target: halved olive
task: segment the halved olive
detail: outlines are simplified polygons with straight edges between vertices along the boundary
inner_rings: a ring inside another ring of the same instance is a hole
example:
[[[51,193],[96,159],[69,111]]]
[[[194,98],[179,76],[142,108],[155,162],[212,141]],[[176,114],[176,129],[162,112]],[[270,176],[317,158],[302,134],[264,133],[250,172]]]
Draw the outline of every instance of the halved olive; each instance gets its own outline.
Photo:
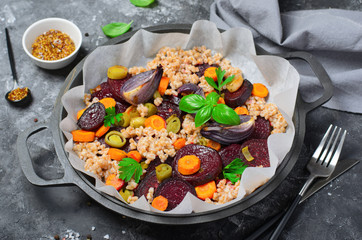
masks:
[[[208,140],[206,138],[202,137],[198,140],[198,144],[205,146],[207,146],[208,142]]]
[[[115,79],[116,80],[125,78],[127,75],[128,69],[126,67],[119,65],[114,65],[116,66],[109,67],[107,73],[107,77],[111,79]]]
[[[181,123],[180,119],[175,115],[173,115],[169,117],[166,121],[167,127],[166,125],[167,132],[169,132],[178,133],[181,127]]]
[[[129,115],[130,119],[137,117],[140,117],[141,116],[139,112],[137,111],[137,107],[132,105],[133,106],[128,107],[125,112],[125,113]]]
[[[105,139],[106,144],[110,145],[108,146],[119,148],[125,145],[126,144],[126,140],[122,134],[121,132],[115,131],[110,131],[110,132],[106,134]]]
[[[154,115],[157,113],[157,108],[154,104],[150,103],[146,103],[145,106],[145,108],[146,106],[148,110],[147,117]]]
[[[123,113],[121,117],[120,121],[117,121],[115,118],[115,123],[114,125],[118,127],[128,127],[130,124],[130,118],[128,114],[127,113]]]
[[[144,168],[144,170],[148,168],[149,165],[144,161],[140,163],[140,164],[142,168],[143,170]]]
[[[160,93],[157,91],[155,91],[153,95],[153,97],[154,99],[162,97]]]
[[[156,174],[156,176],[159,182],[161,182],[166,179],[171,177],[172,173],[172,167],[170,165],[166,164],[160,164],[155,168]]]
[[[130,122],[130,126],[134,128],[138,128],[142,126],[145,126],[145,122],[146,118],[142,117],[134,117],[136,118],[132,118]]]
[[[123,189],[119,191],[119,193],[126,202],[129,202],[127,201],[129,197],[134,195],[133,191],[131,190],[125,189]]]

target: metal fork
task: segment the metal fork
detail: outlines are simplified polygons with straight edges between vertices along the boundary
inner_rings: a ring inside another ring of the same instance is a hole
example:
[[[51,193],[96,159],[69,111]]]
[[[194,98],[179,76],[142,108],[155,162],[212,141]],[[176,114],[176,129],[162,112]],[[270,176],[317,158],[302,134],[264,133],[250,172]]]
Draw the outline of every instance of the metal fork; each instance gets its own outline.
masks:
[[[277,227],[274,231],[270,238],[274,240],[278,238],[280,234],[283,230],[287,222],[304,194],[315,178],[320,177],[329,177],[333,172],[338,161],[345,138],[347,132],[345,129],[341,138],[340,135],[342,129],[336,126],[334,127],[331,135],[328,142],[327,141],[330,133],[333,126],[330,125],[310,160],[307,166],[307,168],[310,173],[309,177],[300,191],[298,195],[282,219]],[[337,149],[335,150],[338,141],[339,139],[339,143]],[[337,135],[335,135],[337,131]]]

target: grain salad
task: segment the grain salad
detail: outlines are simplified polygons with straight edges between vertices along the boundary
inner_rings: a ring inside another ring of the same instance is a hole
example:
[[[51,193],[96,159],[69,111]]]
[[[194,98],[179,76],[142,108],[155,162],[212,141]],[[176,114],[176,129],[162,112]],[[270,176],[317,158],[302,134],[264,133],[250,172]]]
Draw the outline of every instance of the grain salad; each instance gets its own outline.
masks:
[[[171,210],[177,206],[188,191],[203,202],[217,205],[226,203],[238,197],[241,174],[248,167],[270,167],[267,143],[267,138],[272,134],[286,132],[288,125],[282,114],[274,103],[268,102],[268,88],[261,83],[256,84],[244,78],[242,71],[219,53],[214,52],[202,45],[188,50],[166,47],[160,49],[153,60],[149,61],[145,67],[108,66],[107,80],[84,95],[84,109],[79,110],[77,116],[79,130],[73,130],[73,150],[84,163],[84,170],[94,174],[107,185],[114,187],[125,202],[132,204],[142,197],[156,209],[163,211]]]

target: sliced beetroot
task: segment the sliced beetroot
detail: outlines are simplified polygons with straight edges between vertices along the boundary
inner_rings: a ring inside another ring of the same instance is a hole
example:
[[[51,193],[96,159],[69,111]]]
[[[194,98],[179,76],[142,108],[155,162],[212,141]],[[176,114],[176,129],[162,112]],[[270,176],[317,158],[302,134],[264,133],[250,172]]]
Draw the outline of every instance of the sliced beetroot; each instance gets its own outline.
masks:
[[[157,105],[157,115],[161,116],[164,120],[166,120],[171,116],[175,114],[176,114],[176,116],[180,118],[182,113],[178,105],[172,103],[168,100],[165,99],[158,107]]]
[[[86,109],[79,119],[77,123],[77,124],[81,129],[89,131],[95,130],[97,129],[103,124],[106,113],[105,108],[103,104],[99,102],[95,102],[97,103],[94,103]]]
[[[110,90],[114,96],[115,100],[122,103],[126,103],[126,102],[121,96],[121,89],[124,84],[131,76],[129,73],[125,78],[121,79],[112,79],[108,78],[107,81],[110,87]]]
[[[91,95],[91,99],[94,99],[92,98],[97,97],[99,100],[105,98],[109,97],[114,98],[114,96],[112,92],[111,93],[110,84],[109,86],[108,82],[104,82],[100,84]]]
[[[222,169],[222,161],[220,156],[218,152],[211,148],[202,145],[190,144],[180,149],[177,153],[175,157],[172,165],[174,170],[173,172],[174,176],[178,177],[190,183],[191,185],[196,186],[201,185],[210,181],[214,179],[221,173]],[[178,170],[178,160],[187,155],[195,155],[200,159],[201,163],[199,171],[191,175],[182,175]]]
[[[164,197],[168,200],[168,206],[166,210],[167,211],[171,210],[178,206],[182,201],[188,192],[189,192],[196,196],[196,193],[194,187],[187,182],[181,179],[177,178],[170,178],[166,180],[165,180],[160,184],[155,192],[154,197],[160,196],[160,195]]]
[[[241,154],[241,159],[250,167],[256,167],[261,166],[266,167],[270,167],[270,162],[268,150],[267,141],[266,139],[252,139],[247,141],[242,144],[241,149],[245,148],[243,147],[248,147],[248,150],[250,154],[254,159],[250,161],[246,160],[244,154]]]
[[[181,99],[179,97],[171,95],[168,95],[166,99],[172,103],[178,106]]]
[[[214,64],[210,65],[206,63],[202,63],[204,64],[199,64],[195,66],[199,68],[199,70],[200,71],[196,72],[196,74],[198,77],[202,77],[203,76],[206,69],[210,67],[220,67],[216,64]]]
[[[135,191],[135,196],[139,197],[140,198],[142,196],[148,197],[147,196],[149,189],[149,188],[153,187],[155,191],[158,188],[159,184],[159,183],[156,176],[156,172],[154,171],[151,172],[148,172],[144,179],[140,181],[140,182]]]
[[[267,139],[271,133],[272,128],[270,123],[268,119],[267,121],[264,117],[258,116],[256,120],[255,121],[255,128],[253,132],[248,138],[249,139]]]
[[[241,158],[242,153],[241,150],[241,144],[232,144],[228,146],[223,148],[219,151],[219,154],[221,157],[223,165],[223,168],[227,166],[229,164],[235,159],[237,158]]]
[[[224,96],[225,104],[232,108],[235,108],[239,106],[242,106],[251,95],[251,94],[253,87],[252,83],[246,79],[244,79],[242,86],[236,91],[235,92],[231,92],[227,90],[224,91]]]
[[[122,113],[126,111],[126,109],[131,105],[126,102],[116,102],[115,110],[117,114],[120,113]]]

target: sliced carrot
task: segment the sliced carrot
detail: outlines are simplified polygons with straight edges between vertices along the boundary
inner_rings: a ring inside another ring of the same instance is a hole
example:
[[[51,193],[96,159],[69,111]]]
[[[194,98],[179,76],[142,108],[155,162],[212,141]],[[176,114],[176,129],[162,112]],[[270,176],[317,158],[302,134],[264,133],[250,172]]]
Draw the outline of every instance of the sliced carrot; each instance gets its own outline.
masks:
[[[210,67],[206,69],[204,73],[204,74],[205,77],[209,77],[213,79],[215,81],[219,80],[217,79],[216,70],[218,68],[214,67]]]
[[[208,140],[207,145],[207,147],[209,147],[217,151],[219,151],[221,148],[221,144],[212,140]]]
[[[127,157],[131,158],[137,161],[138,162],[140,162],[142,160],[142,156],[138,151],[134,150],[132,151],[131,151],[127,153]]]
[[[106,133],[107,133],[110,128],[110,126],[106,126],[102,125],[95,133],[95,136],[99,138],[100,137],[101,137]]]
[[[199,171],[201,165],[201,161],[200,160],[197,156],[193,155],[186,155],[178,160],[178,171],[183,175],[191,175]]]
[[[113,98],[107,97],[109,98],[104,98],[98,101],[101,103],[106,107],[104,108],[109,108],[114,107],[116,106],[116,102],[114,98]]]
[[[164,95],[167,88],[169,84],[170,78],[166,77],[162,77],[160,81],[159,88],[158,86],[158,91],[161,95],[162,96]]]
[[[86,109],[86,108],[82,109],[77,112],[77,120],[79,120],[79,119],[82,115]]]
[[[198,199],[199,198],[203,200],[205,200],[207,198],[211,199],[212,198],[214,193],[217,191],[216,186],[216,185],[215,181],[211,181],[207,183],[199,186],[196,186],[195,189]]]
[[[145,127],[150,127],[156,130],[160,130],[164,128],[166,128],[166,121],[161,117],[157,115],[155,115],[148,117],[145,121]]]
[[[239,115],[249,115],[249,113],[247,109],[248,108],[242,107],[238,107],[233,110]]]
[[[122,188],[125,182],[124,181],[124,180],[118,178],[116,174],[110,174],[106,179],[106,183],[104,184],[112,186],[118,191]]]
[[[260,83],[254,83],[253,86],[252,95],[263,98],[267,96],[268,96],[268,90],[266,86]]]
[[[173,147],[174,146],[176,150],[178,150],[185,146],[186,143],[186,139],[184,138],[180,138],[178,139],[173,143]]]
[[[220,97],[219,98],[217,103],[220,104],[225,104],[225,102],[224,98]]]
[[[80,130],[75,130],[71,132],[73,136],[73,141],[76,142],[91,142],[95,140],[95,132],[89,131],[87,131],[79,129]]]
[[[121,161],[122,159],[127,157],[127,153],[125,151],[115,148],[109,148],[108,154],[112,160]]]
[[[167,198],[164,197],[160,195],[158,196],[157,197],[153,199],[152,203],[152,207],[153,207],[161,211],[165,211],[166,210],[168,206],[168,202]]]

